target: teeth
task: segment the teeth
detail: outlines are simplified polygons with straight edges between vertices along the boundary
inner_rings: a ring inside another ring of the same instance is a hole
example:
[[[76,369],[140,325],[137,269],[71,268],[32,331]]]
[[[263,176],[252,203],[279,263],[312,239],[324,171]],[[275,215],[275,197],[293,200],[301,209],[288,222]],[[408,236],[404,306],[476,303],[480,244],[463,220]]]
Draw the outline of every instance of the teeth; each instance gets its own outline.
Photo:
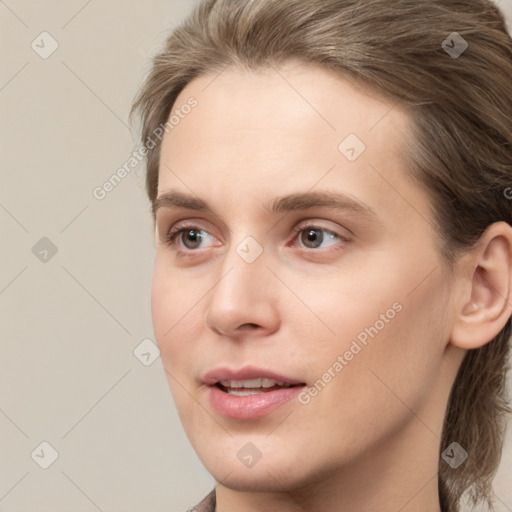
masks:
[[[238,381],[236,380],[226,380],[220,381],[221,385],[227,388],[248,388],[252,389],[263,388],[269,388],[275,386],[286,387],[290,387],[291,384],[276,380],[264,378],[258,378],[254,379],[250,379]]]
[[[229,388],[227,391],[228,394],[236,396],[246,396],[253,395],[262,394],[265,392],[260,390],[252,389],[235,389]]]

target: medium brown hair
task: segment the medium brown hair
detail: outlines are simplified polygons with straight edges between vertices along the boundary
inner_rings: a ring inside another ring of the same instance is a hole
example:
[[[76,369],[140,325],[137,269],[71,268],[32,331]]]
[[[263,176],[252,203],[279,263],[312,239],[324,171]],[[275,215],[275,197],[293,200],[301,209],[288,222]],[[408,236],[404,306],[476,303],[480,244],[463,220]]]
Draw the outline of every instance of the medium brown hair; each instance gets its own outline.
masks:
[[[512,184],[512,42],[502,14],[489,0],[208,0],[201,3],[189,18],[169,36],[163,50],[154,59],[150,72],[132,107],[132,114],[140,111],[142,118],[142,144],[146,143],[158,127],[165,124],[178,95],[189,82],[200,75],[219,73],[229,65],[255,69],[297,60],[322,66],[370,87],[407,109],[413,123],[413,138],[406,151],[412,177],[419,181],[430,195],[444,260],[450,266],[464,250],[472,248],[487,227],[495,222],[504,221],[512,225],[512,203],[505,192]],[[439,472],[439,499],[444,512],[458,512],[463,494],[474,502],[485,501],[492,508],[491,484],[500,461],[508,407],[505,386],[511,326],[511,318],[495,339],[480,348],[468,351],[458,372],[448,403],[440,446],[441,452],[454,440],[468,452],[468,460],[454,470],[440,457]],[[146,188],[150,200],[153,204],[157,196],[160,147],[158,142],[151,150],[148,145]],[[463,40],[469,47],[459,56],[448,51]]]

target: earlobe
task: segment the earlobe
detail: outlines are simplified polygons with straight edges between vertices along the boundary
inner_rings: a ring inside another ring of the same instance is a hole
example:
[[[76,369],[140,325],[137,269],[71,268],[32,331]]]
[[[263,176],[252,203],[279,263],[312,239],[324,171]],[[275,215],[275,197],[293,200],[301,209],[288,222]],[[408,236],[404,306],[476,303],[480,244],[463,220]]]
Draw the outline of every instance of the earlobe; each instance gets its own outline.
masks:
[[[505,222],[499,222],[492,225],[485,231],[477,245],[464,261],[466,265],[470,265],[470,272],[466,272],[467,277],[470,281],[467,293],[461,297],[458,314],[452,330],[451,344],[466,349],[472,349],[481,347],[490,341],[501,331],[512,314],[512,227]]]

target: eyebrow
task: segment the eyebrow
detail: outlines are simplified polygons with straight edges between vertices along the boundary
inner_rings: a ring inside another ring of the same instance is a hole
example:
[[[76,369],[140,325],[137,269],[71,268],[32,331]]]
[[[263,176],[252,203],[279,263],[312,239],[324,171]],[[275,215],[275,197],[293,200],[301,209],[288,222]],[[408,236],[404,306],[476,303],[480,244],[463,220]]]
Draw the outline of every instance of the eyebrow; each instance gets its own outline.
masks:
[[[273,214],[310,209],[317,207],[325,207],[337,210],[351,211],[367,217],[377,217],[376,212],[369,206],[348,195],[326,191],[309,191],[311,192],[297,193],[275,198],[272,202],[263,204],[264,210]],[[208,203],[196,196],[176,191],[170,191],[162,194],[155,199],[153,206],[153,214],[156,216],[157,211],[163,208],[181,208],[193,210],[216,215],[213,209]]]

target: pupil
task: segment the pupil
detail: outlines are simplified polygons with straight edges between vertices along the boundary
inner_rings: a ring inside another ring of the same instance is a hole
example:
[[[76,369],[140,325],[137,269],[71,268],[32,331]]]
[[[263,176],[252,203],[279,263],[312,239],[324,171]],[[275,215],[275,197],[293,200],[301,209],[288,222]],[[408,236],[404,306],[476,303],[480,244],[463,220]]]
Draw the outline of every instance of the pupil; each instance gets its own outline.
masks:
[[[323,235],[319,234],[320,230],[316,229],[312,229],[305,232],[306,236],[306,240],[303,239],[303,243],[304,242],[306,246],[311,247],[312,245],[315,247],[319,245],[315,243],[317,243],[321,244],[321,243],[323,239]]]
[[[195,248],[200,245],[201,239],[202,238],[200,234],[199,234],[197,230],[191,230],[186,233],[186,242],[188,243],[184,244],[189,248]]]

